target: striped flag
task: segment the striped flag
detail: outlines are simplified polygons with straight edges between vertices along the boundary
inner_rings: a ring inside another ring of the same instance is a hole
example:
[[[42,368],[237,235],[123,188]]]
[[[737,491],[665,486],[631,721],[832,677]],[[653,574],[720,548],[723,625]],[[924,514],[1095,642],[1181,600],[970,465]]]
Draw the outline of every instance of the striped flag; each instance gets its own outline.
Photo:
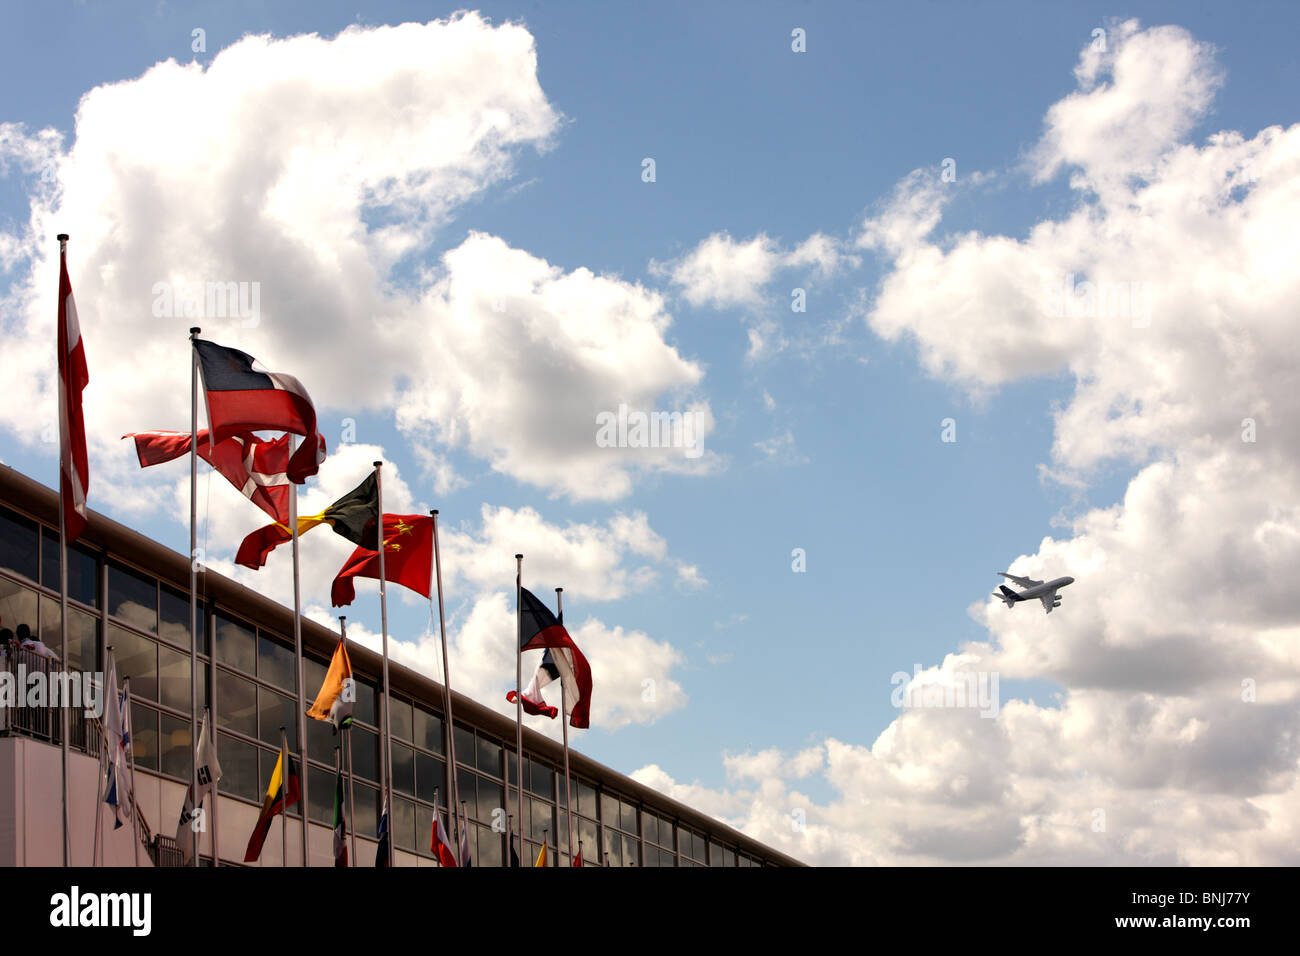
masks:
[[[435,806],[430,849],[437,857],[441,866],[446,867],[454,867],[459,866],[452,848],[450,838],[444,826],[441,815],[436,806],[436,793],[435,796]]]
[[[88,458],[82,406],[82,392],[89,382],[88,368],[74,299],[66,264],[66,235],[60,235],[60,281],[58,305],[58,334],[59,412],[61,451],[60,491],[67,541],[72,542],[78,538],[86,526],[86,498],[89,482]]]
[[[526,588],[520,588],[520,651],[546,649],[542,663],[529,686],[521,696],[524,709],[531,713],[553,716],[558,712],[547,705],[541,697],[541,689],[558,677],[563,686],[563,701],[571,726],[578,728],[589,727],[592,684],[591,670],[586,659],[555,615]],[[516,695],[513,690],[506,694],[508,702],[515,703]]]
[[[251,863],[258,860],[274,816],[282,813],[300,799],[300,784],[296,765],[291,756],[282,747],[272,775],[260,814],[246,848],[244,862]],[[286,776],[285,769],[286,762],[288,767]]]

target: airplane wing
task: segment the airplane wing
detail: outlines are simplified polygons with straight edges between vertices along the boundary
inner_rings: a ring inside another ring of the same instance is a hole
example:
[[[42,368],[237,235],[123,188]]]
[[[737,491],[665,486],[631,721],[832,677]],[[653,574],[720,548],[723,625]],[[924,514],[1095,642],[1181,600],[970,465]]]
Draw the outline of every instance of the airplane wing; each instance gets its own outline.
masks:
[[[1025,577],[1016,576],[1003,572],[998,572],[998,574],[1014,582],[1018,585],[1025,588],[1031,588],[1043,584],[1044,582]]]
[[[1041,595],[1040,599],[1045,609],[1045,613],[1049,614],[1051,613],[1057,599],[1055,589],[1049,593]]]

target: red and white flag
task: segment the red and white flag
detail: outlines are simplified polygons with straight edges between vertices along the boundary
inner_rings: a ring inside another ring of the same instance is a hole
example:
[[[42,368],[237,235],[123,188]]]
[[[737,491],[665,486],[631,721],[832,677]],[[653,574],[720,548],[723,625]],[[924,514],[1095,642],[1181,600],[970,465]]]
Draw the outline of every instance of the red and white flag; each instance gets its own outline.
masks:
[[[68,543],[76,540],[86,527],[86,497],[89,481],[88,459],[82,407],[82,392],[89,381],[87,362],[66,262],[66,236],[60,238],[60,279],[58,309],[58,347],[60,441],[60,493]]]
[[[440,812],[435,807],[430,849],[437,857],[441,866],[446,867],[457,867],[458,863],[451,845],[451,840],[444,827]]]
[[[212,446],[207,429],[198,429],[198,455],[212,466],[254,504],[278,522],[287,523],[289,518],[290,481],[287,472],[290,456],[290,439],[287,434],[268,441],[249,433],[234,436]],[[134,440],[141,467],[148,467],[173,460],[189,453],[192,438],[189,432],[151,431],[134,433],[123,436]],[[325,440],[318,436],[322,448]]]

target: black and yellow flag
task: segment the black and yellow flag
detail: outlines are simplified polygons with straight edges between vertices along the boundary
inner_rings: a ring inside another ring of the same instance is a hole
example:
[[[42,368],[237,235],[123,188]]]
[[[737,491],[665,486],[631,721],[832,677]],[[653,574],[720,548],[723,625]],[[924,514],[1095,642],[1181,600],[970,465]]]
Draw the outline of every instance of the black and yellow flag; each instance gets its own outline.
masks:
[[[354,544],[369,550],[378,550],[378,475],[373,471],[362,483],[317,515],[299,517],[297,523],[299,536],[320,524],[329,524],[339,534]],[[269,555],[279,545],[292,540],[292,531],[288,525],[275,522],[251,533],[242,542],[236,556],[236,563],[255,570],[264,566]]]
[[[248,842],[244,862],[248,863],[257,862],[274,816],[284,812],[285,808],[294,804],[300,799],[300,784],[296,765],[291,755],[287,755],[282,749],[273,772],[258,820]],[[284,771],[287,756],[288,767],[287,780]]]

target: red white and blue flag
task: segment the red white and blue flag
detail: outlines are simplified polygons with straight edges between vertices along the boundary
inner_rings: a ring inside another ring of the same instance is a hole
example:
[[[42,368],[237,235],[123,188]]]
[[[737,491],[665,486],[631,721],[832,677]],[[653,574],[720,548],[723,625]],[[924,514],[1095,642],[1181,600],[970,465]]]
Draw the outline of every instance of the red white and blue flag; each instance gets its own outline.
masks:
[[[309,395],[299,380],[289,374],[268,371],[248,353],[196,338],[193,344],[198,353],[206,400],[212,441],[217,445],[234,436],[261,430],[281,431],[303,436],[305,440],[290,459],[286,471],[290,481],[300,484],[317,472],[324,457],[324,447],[317,430],[316,414]]]
[[[440,811],[435,806],[430,851],[434,853],[443,867],[457,867],[458,863],[452,847],[450,838],[445,829]]]
[[[61,246],[60,280],[58,306],[58,332],[59,413],[61,446],[60,457],[60,491],[67,542],[75,541],[86,527],[86,498],[89,482],[88,458],[82,406],[82,392],[89,382],[88,368],[76,308],[66,264],[66,249]],[[61,243],[68,237],[60,236]]]
[[[528,713],[556,717],[558,710],[547,705],[541,694],[542,689],[556,679],[561,681],[564,709],[574,728],[589,728],[590,703],[592,687],[591,671],[587,661],[557,617],[527,589],[521,587],[521,629],[520,652],[537,649],[546,650],[542,662],[530,683],[521,696],[522,706]],[[516,700],[515,691],[507,693],[507,700],[512,703]]]

